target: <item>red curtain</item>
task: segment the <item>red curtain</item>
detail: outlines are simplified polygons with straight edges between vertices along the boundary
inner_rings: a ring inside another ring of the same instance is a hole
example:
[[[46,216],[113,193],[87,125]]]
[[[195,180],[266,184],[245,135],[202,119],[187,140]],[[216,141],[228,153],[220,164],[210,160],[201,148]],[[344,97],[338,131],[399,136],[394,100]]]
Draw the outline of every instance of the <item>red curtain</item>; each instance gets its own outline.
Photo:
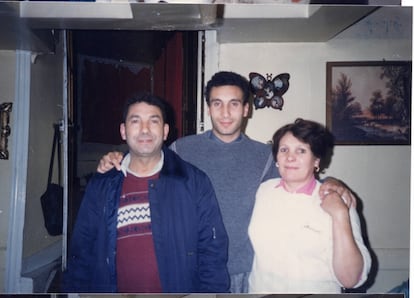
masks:
[[[154,94],[163,98],[172,106],[175,118],[175,130],[171,127],[171,137],[180,137],[182,134],[182,108],[183,86],[183,38],[181,32],[177,32],[168,42],[165,49],[159,59],[155,62],[154,69]]]
[[[137,71],[131,67],[113,63],[103,62],[98,59],[89,62],[86,58],[83,65],[82,98],[82,120],[83,126],[82,141],[111,144],[123,144],[119,132],[119,125],[122,121],[121,115],[125,98],[134,92],[141,91],[151,91],[151,74],[149,68],[144,67]],[[176,32],[168,41],[160,57],[154,64],[154,94],[163,98],[172,106],[174,118],[174,127],[170,127],[170,133],[167,144],[182,135],[183,63],[183,37],[181,32]]]

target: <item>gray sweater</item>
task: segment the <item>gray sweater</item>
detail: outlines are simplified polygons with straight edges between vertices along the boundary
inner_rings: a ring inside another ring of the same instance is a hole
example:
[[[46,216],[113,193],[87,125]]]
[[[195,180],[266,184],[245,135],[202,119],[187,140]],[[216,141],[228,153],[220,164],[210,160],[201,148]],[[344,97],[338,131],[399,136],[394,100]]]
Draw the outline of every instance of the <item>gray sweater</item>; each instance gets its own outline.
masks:
[[[255,195],[260,183],[270,178],[279,177],[278,172],[273,160],[270,146],[250,139],[244,133],[236,140],[231,143],[225,143],[218,139],[210,130],[202,134],[189,136],[179,139],[170,146],[172,150],[176,151],[183,159],[193,164],[205,172],[212,181],[221,210],[223,219],[229,238],[229,255],[228,268],[230,275],[250,272],[253,258],[253,251],[247,232],[255,200]]]

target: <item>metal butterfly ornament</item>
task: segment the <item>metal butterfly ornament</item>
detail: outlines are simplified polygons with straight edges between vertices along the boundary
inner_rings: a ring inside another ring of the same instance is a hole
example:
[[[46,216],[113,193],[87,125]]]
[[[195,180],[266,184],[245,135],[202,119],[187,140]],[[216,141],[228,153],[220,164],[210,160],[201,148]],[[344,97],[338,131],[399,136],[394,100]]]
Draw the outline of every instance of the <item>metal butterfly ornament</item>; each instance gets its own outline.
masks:
[[[255,109],[258,109],[266,107],[273,107],[271,108],[282,110],[284,102],[282,95],[287,91],[289,87],[289,83],[290,75],[287,73],[283,73],[276,76],[272,79],[272,74],[266,74],[266,79],[259,73],[252,72],[249,74],[250,82],[250,86],[254,96],[254,103]]]

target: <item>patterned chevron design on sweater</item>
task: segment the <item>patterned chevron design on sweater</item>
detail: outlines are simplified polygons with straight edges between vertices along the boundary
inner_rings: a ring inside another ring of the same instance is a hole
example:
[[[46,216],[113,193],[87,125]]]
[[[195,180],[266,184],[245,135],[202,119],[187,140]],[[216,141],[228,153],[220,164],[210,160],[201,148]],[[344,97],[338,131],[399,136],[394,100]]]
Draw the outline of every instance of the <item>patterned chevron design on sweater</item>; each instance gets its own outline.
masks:
[[[150,209],[148,194],[148,188],[149,180],[158,178],[155,176],[139,178],[128,173],[124,181],[117,214],[118,215],[117,228],[117,251],[116,255],[117,275],[117,281],[118,291],[124,293],[142,293],[147,292],[158,293],[162,292],[159,276],[152,235],[152,229]]]
[[[148,202],[147,204],[134,204],[125,206],[118,209],[118,222],[117,227],[120,228],[130,224],[140,224],[150,222],[150,210]]]

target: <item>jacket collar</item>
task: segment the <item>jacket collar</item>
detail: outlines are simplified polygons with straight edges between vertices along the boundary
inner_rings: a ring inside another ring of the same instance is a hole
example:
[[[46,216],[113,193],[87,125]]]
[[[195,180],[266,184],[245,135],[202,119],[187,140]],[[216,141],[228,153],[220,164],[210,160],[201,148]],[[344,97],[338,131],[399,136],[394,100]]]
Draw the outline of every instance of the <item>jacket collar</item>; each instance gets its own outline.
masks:
[[[123,159],[121,163],[121,171],[123,172],[124,176],[126,176],[128,172],[137,177],[139,177],[141,176],[134,172],[129,169],[130,160],[130,158],[131,160],[129,152]],[[152,176],[160,171],[163,166],[164,162],[164,153],[165,152],[161,151],[161,158],[160,160],[155,167],[152,172],[147,175],[147,177]]]

